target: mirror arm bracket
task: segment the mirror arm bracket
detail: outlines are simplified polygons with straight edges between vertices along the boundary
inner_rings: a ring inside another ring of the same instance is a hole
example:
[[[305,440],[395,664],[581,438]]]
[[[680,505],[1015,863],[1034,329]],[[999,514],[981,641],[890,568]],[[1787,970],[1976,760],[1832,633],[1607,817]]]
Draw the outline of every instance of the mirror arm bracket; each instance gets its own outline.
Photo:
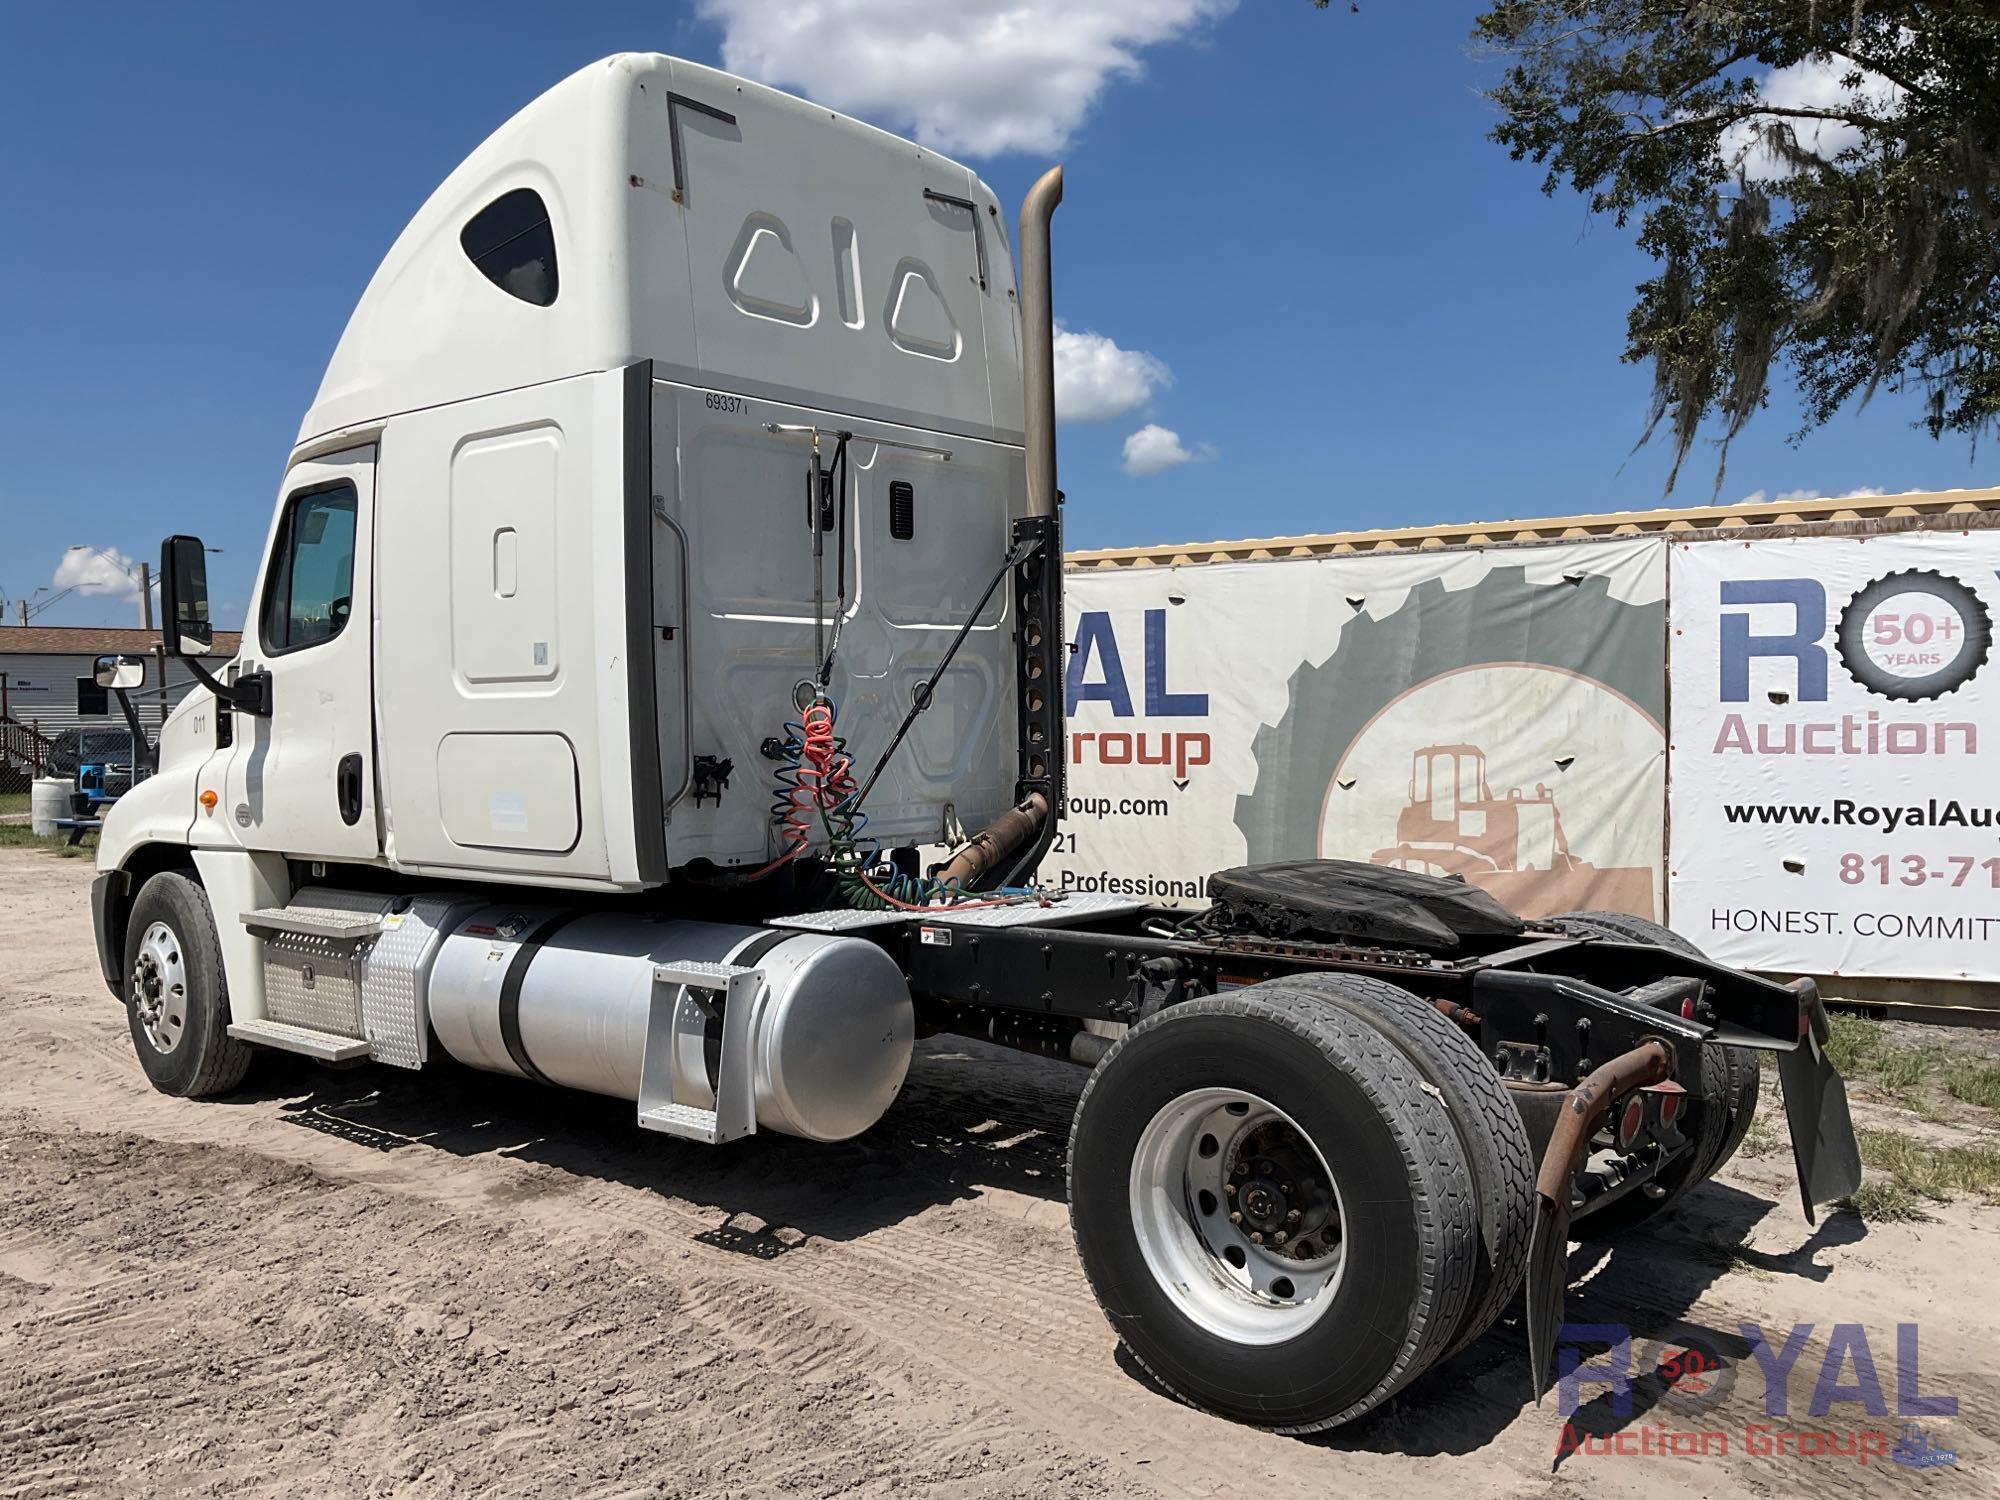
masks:
[[[158,746],[149,740],[127,690],[121,687],[113,690],[125,718],[132,738],[135,760],[142,760],[149,775],[158,773]]]
[[[272,712],[272,681],[269,672],[260,671],[241,674],[232,685],[216,677],[198,658],[182,655],[177,659],[223,703],[256,716],[269,717]]]

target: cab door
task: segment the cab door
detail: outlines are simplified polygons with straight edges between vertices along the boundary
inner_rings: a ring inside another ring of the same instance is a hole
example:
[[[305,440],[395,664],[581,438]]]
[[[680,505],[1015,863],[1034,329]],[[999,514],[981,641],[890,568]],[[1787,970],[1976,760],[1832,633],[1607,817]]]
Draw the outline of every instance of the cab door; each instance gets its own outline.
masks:
[[[371,860],[379,855],[372,672],[374,489],[376,450],[371,445],[296,464],[288,473],[258,590],[246,622],[237,671],[270,674],[270,716],[236,712],[225,803],[237,837],[245,846],[302,858],[347,861]]]

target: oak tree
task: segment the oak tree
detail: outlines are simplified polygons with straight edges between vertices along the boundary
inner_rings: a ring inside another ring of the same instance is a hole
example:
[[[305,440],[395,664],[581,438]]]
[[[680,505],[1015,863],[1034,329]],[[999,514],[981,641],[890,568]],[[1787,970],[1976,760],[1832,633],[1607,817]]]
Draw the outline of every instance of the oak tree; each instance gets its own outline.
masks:
[[[1922,427],[1975,440],[2000,420],[2000,9],[1992,3],[1634,0],[1499,0],[1477,19],[1476,39],[1505,57],[1505,73],[1489,93],[1502,115],[1492,137],[1514,155],[1546,166],[1545,192],[1571,188],[1622,226],[1632,224],[1658,272],[1636,289],[1625,358],[1652,364],[1654,404],[1641,442],[1663,428],[1674,446],[1670,489],[1706,418],[1719,420],[1717,489],[1730,441],[1766,402],[1775,374],[1789,374],[1803,399],[1803,434],[1883,387],[1922,393]]]

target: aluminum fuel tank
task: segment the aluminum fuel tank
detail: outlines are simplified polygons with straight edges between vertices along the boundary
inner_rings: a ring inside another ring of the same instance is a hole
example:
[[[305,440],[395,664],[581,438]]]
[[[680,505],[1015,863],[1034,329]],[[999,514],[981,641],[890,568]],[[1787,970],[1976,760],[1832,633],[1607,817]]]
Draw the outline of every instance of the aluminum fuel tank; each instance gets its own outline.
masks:
[[[691,961],[726,962],[759,969],[761,975],[750,1032],[758,1127],[821,1141],[845,1140],[869,1128],[892,1103],[906,1075],[914,1038],[914,1013],[906,982],[894,960],[873,944],[852,937],[613,914],[579,914],[546,907],[492,906],[471,913],[446,940],[430,975],[430,1020],[444,1049],[466,1065],[636,1101],[654,992],[654,964]],[[711,1018],[683,992],[675,1008],[676,1051],[697,1104],[710,1104],[718,1035]]]

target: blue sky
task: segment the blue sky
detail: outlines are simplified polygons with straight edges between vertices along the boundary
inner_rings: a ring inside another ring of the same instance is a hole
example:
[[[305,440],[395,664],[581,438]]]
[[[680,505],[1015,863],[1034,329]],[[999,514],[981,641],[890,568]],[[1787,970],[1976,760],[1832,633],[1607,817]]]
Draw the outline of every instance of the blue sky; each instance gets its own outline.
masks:
[[[1094,394],[1101,420],[1064,424],[1062,459],[1071,546],[1109,546],[1654,506],[1662,502],[1666,452],[1629,454],[1647,411],[1648,373],[1618,362],[1631,287],[1648,272],[1628,233],[1538,191],[1539,174],[1485,141],[1491,114],[1477,91],[1497,66],[1466,46],[1475,5],[1367,3],[1359,15],[1293,0],[1025,0],[1048,24],[1000,39],[972,19],[932,51],[877,45],[909,17],[948,9],[915,0],[826,0],[833,30],[787,32],[795,8],[754,0],[709,0],[705,14],[675,4],[346,4],[333,11],[187,2],[179,5],[0,6],[0,96],[8,233],[0,234],[0,591],[13,599],[50,584],[72,544],[150,558],[172,530],[205,536],[220,615],[240,614],[289,444],[355,299],[395,235],[434,185],[491,129],[545,86],[600,55],[633,48],[727,61],[968,159],[1011,206],[1059,147],[1070,189],[1057,223],[1057,312],[1110,385]],[[1963,442],[1936,443],[1910,428],[1914,403],[1887,397],[1790,447],[1797,410],[1784,392],[1735,444],[1722,494],[1946,488],[1982,483]],[[137,623],[129,595],[77,592],[37,616],[47,624]],[[1713,451],[1694,454],[1670,503],[1710,499]],[[1128,473],[1127,441],[1150,425],[1135,449],[1161,471]]]

